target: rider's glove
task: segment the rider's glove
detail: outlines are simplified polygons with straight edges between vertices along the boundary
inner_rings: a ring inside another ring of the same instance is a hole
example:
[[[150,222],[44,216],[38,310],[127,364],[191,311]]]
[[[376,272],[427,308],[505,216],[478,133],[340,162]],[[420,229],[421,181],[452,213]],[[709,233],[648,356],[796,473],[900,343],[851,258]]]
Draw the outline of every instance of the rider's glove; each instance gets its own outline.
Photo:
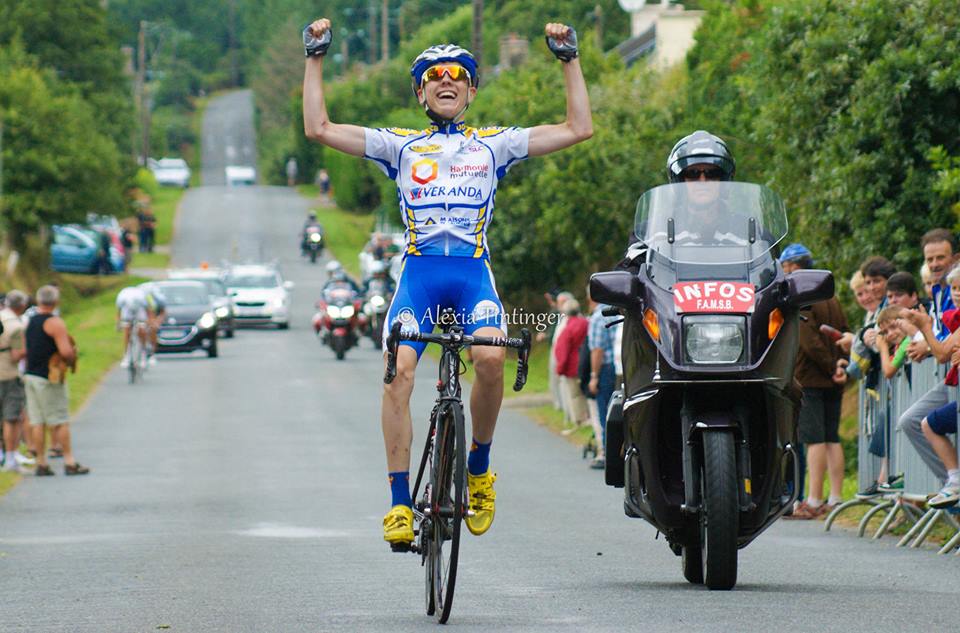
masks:
[[[316,38],[310,31],[310,25],[306,25],[303,29],[302,34],[303,43],[306,57],[315,57],[324,56],[328,50],[332,40],[332,31],[326,30],[320,38]]]
[[[562,41],[548,36],[546,36],[547,45],[550,51],[562,62],[567,63],[578,56],[578,43],[576,31],[573,27],[569,27],[569,31]]]

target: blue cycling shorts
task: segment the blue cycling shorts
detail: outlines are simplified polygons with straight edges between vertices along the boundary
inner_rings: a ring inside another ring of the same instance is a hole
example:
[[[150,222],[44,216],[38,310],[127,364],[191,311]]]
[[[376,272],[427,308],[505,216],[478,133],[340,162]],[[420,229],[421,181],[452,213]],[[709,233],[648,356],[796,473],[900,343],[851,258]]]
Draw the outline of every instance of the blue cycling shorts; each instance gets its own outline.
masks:
[[[404,331],[432,332],[439,320],[440,312],[447,308],[453,309],[457,322],[468,335],[483,327],[497,327],[506,335],[506,328],[502,304],[496,291],[494,278],[489,262],[486,258],[423,255],[406,257],[401,274],[387,317],[383,341],[386,350],[386,338],[394,321],[399,320]],[[402,342],[415,349],[419,358],[425,348],[426,343]]]

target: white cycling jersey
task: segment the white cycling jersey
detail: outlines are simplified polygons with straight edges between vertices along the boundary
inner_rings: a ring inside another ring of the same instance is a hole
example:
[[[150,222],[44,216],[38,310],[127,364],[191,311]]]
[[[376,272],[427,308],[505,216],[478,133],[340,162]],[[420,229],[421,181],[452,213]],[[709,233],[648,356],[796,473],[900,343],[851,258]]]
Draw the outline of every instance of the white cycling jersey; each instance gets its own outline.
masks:
[[[394,128],[365,129],[365,158],[374,162],[396,183],[406,239],[406,255],[442,255],[480,258],[488,255],[486,233],[492,219],[497,185],[512,165],[528,157],[529,128],[510,127],[472,128],[460,122],[444,126],[433,125],[424,131]]]
[[[147,310],[148,304],[146,294],[143,289],[136,287],[128,287],[121,290],[116,299],[116,306],[121,314],[121,319],[125,321],[129,321],[135,318],[141,321],[145,321],[147,317]]]

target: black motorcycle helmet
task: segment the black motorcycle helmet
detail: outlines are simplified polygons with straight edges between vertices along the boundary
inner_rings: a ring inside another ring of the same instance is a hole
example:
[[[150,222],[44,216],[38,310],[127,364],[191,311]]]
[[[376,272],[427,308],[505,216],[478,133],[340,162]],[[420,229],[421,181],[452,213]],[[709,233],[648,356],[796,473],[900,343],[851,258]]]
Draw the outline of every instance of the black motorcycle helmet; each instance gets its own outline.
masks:
[[[722,180],[728,181],[733,179],[735,172],[735,161],[725,142],[720,138],[703,130],[698,130],[678,141],[670,152],[667,160],[668,182],[675,183],[681,181],[681,173],[688,167],[695,164],[711,164],[720,168],[724,173]]]

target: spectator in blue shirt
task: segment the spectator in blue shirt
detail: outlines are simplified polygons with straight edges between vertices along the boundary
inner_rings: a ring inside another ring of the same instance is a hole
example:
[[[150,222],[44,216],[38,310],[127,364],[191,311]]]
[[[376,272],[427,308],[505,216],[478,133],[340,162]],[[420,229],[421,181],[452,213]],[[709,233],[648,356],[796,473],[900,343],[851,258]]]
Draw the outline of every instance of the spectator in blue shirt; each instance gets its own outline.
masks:
[[[606,423],[607,409],[615,387],[614,344],[615,332],[606,326],[618,318],[603,316],[602,311],[610,306],[596,303],[590,295],[587,289],[591,311],[588,329],[588,348],[590,352],[590,379],[588,388],[590,396],[596,399],[601,432],[597,440],[599,446],[604,446],[603,432]],[[603,468],[603,458],[598,458],[592,466],[596,468]]]

